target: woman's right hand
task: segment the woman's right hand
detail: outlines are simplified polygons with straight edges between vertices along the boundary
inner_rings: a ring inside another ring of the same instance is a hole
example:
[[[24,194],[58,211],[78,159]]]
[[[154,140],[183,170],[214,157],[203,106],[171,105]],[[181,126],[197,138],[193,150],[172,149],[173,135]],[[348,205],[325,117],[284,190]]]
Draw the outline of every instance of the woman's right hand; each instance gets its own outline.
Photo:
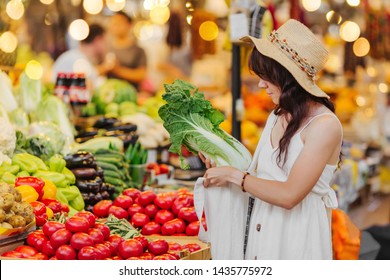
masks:
[[[198,152],[198,154],[200,158],[205,165],[207,169],[214,167],[216,167],[216,164],[209,159],[208,159],[200,152]]]

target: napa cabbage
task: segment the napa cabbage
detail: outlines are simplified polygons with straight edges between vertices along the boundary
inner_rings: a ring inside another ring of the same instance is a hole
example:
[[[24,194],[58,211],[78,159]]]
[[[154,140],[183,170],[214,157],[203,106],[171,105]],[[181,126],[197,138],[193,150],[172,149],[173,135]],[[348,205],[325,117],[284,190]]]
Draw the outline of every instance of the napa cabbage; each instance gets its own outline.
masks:
[[[202,152],[207,157],[214,161],[218,166],[229,165],[244,170],[248,168],[251,161],[251,154],[243,144],[220,128],[219,124],[224,121],[224,115],[219,111],[213,108],[211,103],[204,98],[204,94],[198,91],[196,87],[189,83],[179,80],[177,80],[171,84],[164,84],[165,92],[163,99],[168,103],[160,107],[159,111],[159,115],[163,121],[163,125],[169,133],[171,145],[169,151],[176,153],[180,156],[181,166],[184,170],[190,167],[184,162],[184,158],[181,152],[182,144],[190,151],[194,153]]]

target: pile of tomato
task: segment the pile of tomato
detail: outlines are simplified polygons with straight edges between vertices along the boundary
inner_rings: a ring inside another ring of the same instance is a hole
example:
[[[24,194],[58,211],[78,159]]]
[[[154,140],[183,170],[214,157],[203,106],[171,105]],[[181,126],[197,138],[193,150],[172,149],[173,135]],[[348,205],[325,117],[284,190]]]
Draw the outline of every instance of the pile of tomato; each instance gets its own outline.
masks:
[[[114,201],[104,200],[97,203],[93,208],[93,212],[97,217],[104,218],[111,214],[120,219],[126,219],[135,227],[141,230],[143,235],[185,236],[197,236],[200,228],[200,222],[195,211],[193,194],[184,188],[177,191],[161,193],[157,194],[150,190],[141,192],[137,189],[131,188],[123,191],[122,195],[119,195]],[[201,219],[203,227],[207,230],[205,218],[204,215]]]

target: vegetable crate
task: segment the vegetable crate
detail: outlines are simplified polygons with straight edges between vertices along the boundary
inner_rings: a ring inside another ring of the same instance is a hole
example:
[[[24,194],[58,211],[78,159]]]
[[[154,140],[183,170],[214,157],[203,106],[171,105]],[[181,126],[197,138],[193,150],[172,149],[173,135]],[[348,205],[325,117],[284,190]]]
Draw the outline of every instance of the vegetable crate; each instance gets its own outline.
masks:
[[[28,234],[36,229],[35,219],[33,222],[22,228],[8,229],[0,228],[0,255],[4,253],[5,252],[10,251],[21,245],[23,245]],[[0,257],[0,261],[2,259],[9,259],[11,258],[4,257]]]
[[[190,253],[180,259],[181,260],[211,260],[211,255],[210,244],[201,241],[195,236],[148,236],[146,237],[153,240],[158,239],[164,239],[168,242],[176,242],[182,245],[190,243],[195,243],[201,246],[201,250],[196,251],[192,253]]]

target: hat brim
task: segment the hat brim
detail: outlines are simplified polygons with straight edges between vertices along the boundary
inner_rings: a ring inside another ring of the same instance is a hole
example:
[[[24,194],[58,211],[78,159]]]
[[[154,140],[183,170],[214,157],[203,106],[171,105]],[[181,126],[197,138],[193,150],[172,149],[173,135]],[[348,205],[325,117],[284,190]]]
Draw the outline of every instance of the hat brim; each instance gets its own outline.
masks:
[[[239,39],[242,41],[254,45],[260,53],[277,61],[290,72],[299,84],[308,92],[313,95],[317,97],[324,97],[329,99],[330,97],[316,85],[312,79],[303,71],[289,58],[276,46],[267,39],[265,38],[257,38],[250,36],[246,36]]]

